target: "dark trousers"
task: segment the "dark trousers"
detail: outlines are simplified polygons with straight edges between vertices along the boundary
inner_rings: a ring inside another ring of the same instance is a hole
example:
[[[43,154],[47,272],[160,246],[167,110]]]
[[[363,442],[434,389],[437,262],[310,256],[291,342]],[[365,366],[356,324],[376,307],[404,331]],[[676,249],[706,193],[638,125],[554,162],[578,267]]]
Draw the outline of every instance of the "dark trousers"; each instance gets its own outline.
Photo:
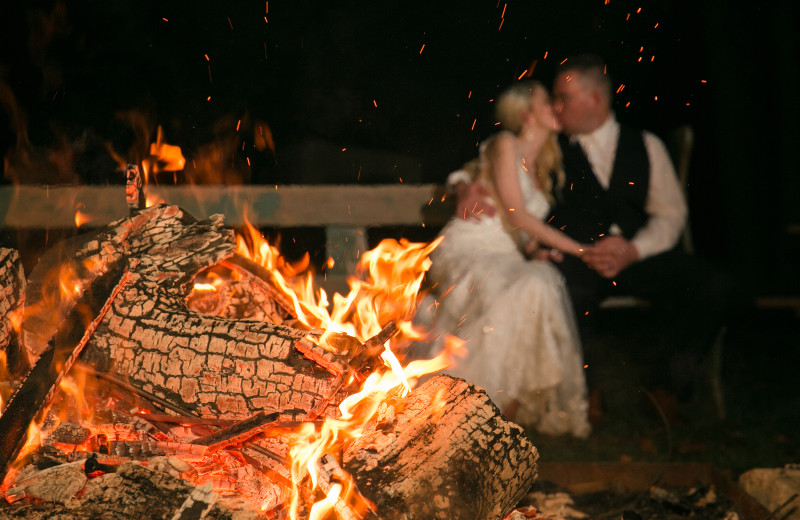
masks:
[[[656,318],[651,345],[643,347],[653,349],[653,357],[641,356],[657,366],[647,367],[651,385],[664,387],[683,399],[691,395],[692,387],[700,362],[707,354],[716,336],[732,312],[733,297],[732,284],[728,275],[697,256],[686,254],[678,250],[672,250],[634,263],[611,280],[601,277],[577,258],[567,257],[558,266],[566,280],[584,346],[584,357],[590,365],[593,361],[592,343],[599,305],[606,297],[614,295],[634,296],[649,301]],[[593,383],[589,372],[589,386]]]

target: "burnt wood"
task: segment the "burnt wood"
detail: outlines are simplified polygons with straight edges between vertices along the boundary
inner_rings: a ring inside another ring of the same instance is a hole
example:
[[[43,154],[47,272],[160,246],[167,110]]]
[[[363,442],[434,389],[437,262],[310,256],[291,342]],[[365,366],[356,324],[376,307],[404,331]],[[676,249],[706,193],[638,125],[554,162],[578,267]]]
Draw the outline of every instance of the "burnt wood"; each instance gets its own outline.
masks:
[[[61,379],[68,372],[112,302],[127,279],[127,271],[118,264],[88,287],[61,324],[45,350],[10,399],[0,416],[0,482],[4,479],[7,470],[25,444],[28,427],[44,406],[53,396]]]

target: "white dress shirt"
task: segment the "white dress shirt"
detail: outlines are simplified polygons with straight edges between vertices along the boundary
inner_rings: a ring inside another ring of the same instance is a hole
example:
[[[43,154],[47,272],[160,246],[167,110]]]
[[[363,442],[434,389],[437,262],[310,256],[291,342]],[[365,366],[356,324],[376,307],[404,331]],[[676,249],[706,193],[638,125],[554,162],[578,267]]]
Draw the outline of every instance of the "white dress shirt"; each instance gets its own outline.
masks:
[[[687,220],[688,209],[671,160],[664,144],[656,135],[644,131],[644,142],[650,165],[649,187],[645,203],[645,211],[649,217],[647,222],[635,235],[632,240],[639,253],[640,260],[671,249],[679,239]],[[580,144],[600,184],[607,189],[611,179],[619,137],[620,127],[613,114],[594,132],[572,136],[571,140],[576,141]],[[616,224],[612,224],[610,234],[621,234],[620,228]]]

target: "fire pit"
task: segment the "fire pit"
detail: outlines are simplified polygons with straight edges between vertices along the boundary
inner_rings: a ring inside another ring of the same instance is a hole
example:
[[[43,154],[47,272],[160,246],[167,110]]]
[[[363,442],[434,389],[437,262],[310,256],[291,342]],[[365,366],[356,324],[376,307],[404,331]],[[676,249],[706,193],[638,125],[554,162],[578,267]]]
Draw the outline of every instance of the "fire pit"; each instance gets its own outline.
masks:
[[[448,351],[432,361],[402,363],[403,353],[418,336],[409,323],[431,245],[390,242],[362,256],[363,277],[347,297],[334,295],[334,313],[327,314],[325,293],[315,306],[308,302],[309,286],[291,286],[293,272],[275,258],[246,251],[258,234],[237,240],[220,215],[200,222],[177,206],[142,207],[135,177],[127,190],[132,215],[58,248],[63,254],[45,255],[26,279],[17,252],[2,249],[3,300],[3,411],[0,417],[0,467],[5,478],[0,516],[82,518],[102,516],[164,518],[502,518],[525,494],[536,477],[536,451],[517,425],[507,422],[482,390],[455,378],[434,375],[413,389],[419,379],[446,366]]]

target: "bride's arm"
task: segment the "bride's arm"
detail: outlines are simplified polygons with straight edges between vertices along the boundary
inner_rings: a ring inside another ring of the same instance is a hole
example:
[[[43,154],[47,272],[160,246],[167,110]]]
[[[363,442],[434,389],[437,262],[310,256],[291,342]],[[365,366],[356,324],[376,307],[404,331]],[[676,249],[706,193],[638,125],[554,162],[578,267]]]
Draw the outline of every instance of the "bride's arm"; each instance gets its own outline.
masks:
[[[538,241],[567,254],[578,256],[583,252],[583,246],[558,230],[550,226],[526,210],[517,173],[518,161],[513,134],[500,134],[493,145],[491,150],[487,150],[492,168],[492,177],[500,204],[498,211],[505,212],[510,225],[515,228],[519,228]],[[531,169],[534,165],[528,165]]]

